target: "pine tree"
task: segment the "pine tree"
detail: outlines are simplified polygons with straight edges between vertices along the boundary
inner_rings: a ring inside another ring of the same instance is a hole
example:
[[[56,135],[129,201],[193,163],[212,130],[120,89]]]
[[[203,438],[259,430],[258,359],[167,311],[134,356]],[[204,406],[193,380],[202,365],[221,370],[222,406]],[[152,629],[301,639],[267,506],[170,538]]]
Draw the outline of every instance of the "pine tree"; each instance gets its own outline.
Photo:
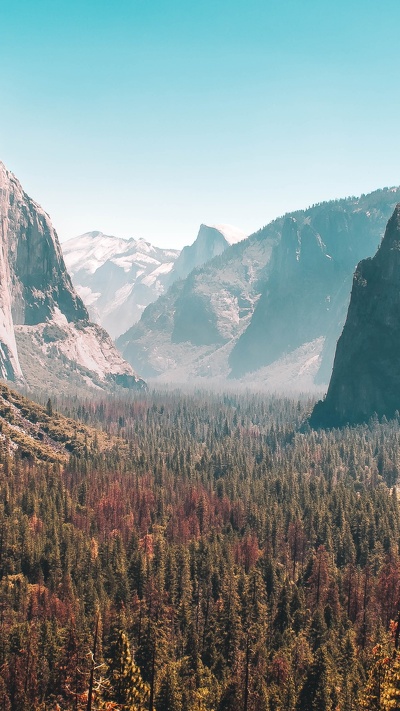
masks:
[[[156,707],[157,711],[181,711],[182,707],[182,695],[179,686],[179,682],[175,664],[171,663],[166,666],[161,682],[156,701]]]
[[[389,658],[385,653],[381,644],[377,644],[373,650],[373,663],[369,671],[366,685],[361,694],[360,706],[369,711],[381,711],[382,707],[381,703],[388,669]]]
[[[125,633],[121,630],[117,639],[111,648],[112,656],[109,665],[109,691],[107,695],[121,706],[124,711],[141,711],[148,708],[149,691],[149,687],[143,680],[139,669],[134,662],[132,656],[129,642]]]
[[[333,707],[332,700],[332,691],[330,679],[328,656],[325,648],[319,648],[315,655],[314,661],[307,675],[304,683],[299,695],[296,707],[296,711],[332,711]]]
[[[278,599],[277,606],[277,610],[274,622],[274,627],[282,634],[289,625],[290,621],[290,595],[289,586],[287,580],[285,580],[280,592]]]
[[[340,686],[340,708],[344,711],[353,711],[356,705],[357,692],[360,685],[361,675],[361,665],[357,658],[354,640],[354,636],[348,631],[346,636],[341,642],[339,656],[337,662],[337,669],[340,674],[341,681]]]

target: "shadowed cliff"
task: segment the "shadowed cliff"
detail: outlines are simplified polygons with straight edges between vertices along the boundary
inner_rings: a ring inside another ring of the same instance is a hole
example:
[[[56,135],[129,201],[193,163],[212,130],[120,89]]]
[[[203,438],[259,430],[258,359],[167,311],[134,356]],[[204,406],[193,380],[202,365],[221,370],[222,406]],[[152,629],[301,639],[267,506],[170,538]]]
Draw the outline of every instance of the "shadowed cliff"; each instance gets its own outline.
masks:
[[[374,257],[359,262],[354,277],[350,303],[344,328],[337,345],[332,376],[326,398],[315,406],[310,421],[312,427],[336,427],[347,423],[354,424],[368,420],[373,415],[392,417],[400,407],[400,202],[388,223],[383,240]]]

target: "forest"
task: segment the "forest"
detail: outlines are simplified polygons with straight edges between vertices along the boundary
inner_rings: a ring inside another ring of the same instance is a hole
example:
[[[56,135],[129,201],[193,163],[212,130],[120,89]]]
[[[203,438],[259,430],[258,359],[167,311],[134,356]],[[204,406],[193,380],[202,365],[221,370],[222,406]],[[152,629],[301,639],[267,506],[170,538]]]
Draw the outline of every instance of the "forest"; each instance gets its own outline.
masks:
[[[99,432],[64,462],[42,462],[11,447],[6,434],[0,440],[0,711],[354,711],[400,709],[400,521],[398,480],[400,468],[400,417],[339,430],[312,431],[306,423],[314,402],[305,398],[293,400],[248,393],[238,395],[172,391],[79,400],[65,397],[48,404],[49,417],[55,410]],[[106,434],[109,448],[99,447]]]

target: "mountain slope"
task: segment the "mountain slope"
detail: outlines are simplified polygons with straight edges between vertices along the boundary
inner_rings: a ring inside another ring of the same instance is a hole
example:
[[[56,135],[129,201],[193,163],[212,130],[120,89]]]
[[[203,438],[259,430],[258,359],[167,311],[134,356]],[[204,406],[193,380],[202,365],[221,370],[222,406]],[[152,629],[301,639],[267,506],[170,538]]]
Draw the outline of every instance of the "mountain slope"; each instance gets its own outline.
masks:
[[[78,455],[84,454],[85,450],[95,447],[100,450],[111,449],[115,442],[104,433],[52,411],[51,401],[48,408],[35,403],[11,389],[5,383],[0,383],[0,447],[3,451],[6,446],[10,455],[16,454],[20,457],[51,462],[65,462],[71,454]]]
[[[400,363],[399,359],[400,339],[400,204],[398,204],[389,222],[382,242],[374,257],[362,261],[358,264],[354,277],[350,303],[345,325],[337,346],[332,376],[326,398],[315,406],[311,419],[312,426],[338,426],[348,423],[356,423],[368,420],[374,414],[392,416],[400,407]]]
[[[325,203],[279,218],[252,236],[230,247],[203,267],[192,271],[184,281],[176,284],[154,304],[145,310],[139,323],[118,339],[117,344],[126,358],[147,377],[156,377],[164,381],[183,381],[206,377],[225,381],[228,376],[244,380],[247,384],[257,380],[257,371],[270,388],[286,388],[289,361],[291,387],[305,388],[328,380],[333,361],[335,337],[341,333],[350,294],[351,275],[358,260],[373,253],[378,245],[388,218],[400,195],[400,188],[378,190],[368,195]],[[276,376],[272,383],[268,370],[273,365]]]
[[[240,333],[252,313],[259,294],[259,281],[270,258],[273,247],[279,237],[279,222],[270,227],[262,238],[255,236],[232,246],[203,266],[193,270],[186,279],[178,281],[162,297],[145,309],[140,321],[116,341],[117,345],[130,363],[140,363],[145,377],[161,376],[166,380],[184,381],[193,377],[225,378],[227,371],[227,361],[231,344]]]
[[[287,218],[284,224],[281,241],[274,251],[270,267],[270,277],[262,293],[249,326],[237,343],[229,359],[233,375],[237,377],[267,365],[304,344],[322,336],[326,338],[328,333],[342,327],[350,293],[351,276],[359,259],[374,252],[378,244],[388,217],[399,194],[388,191],[379,191],[363,198],[324,204]],[[322,372],[330,374],[334,351],[327,340],[323,354]]]
[[[26,195],[17,179],[0,163],[0,366],[0,377],[11,381],[24,379],[28,385],[36,384],[37,368],[42,368],[41,386],[60,388],[60,381],[71,384],[71,372],[73,385],[104,387],[123,382],[133,387],[141,386],[142,382],[115,349],[107,333],[89,322],[86,308],[74,289],[64,263],[58,238],[44,210]]]

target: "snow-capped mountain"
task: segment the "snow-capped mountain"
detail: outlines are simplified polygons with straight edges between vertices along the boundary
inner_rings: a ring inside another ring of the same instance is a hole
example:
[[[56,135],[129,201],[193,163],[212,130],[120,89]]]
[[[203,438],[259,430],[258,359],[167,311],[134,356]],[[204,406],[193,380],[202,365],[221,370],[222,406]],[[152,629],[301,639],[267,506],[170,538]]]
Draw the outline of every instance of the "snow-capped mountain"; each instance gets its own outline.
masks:
[[[113,337],[117,337],[139,320],[146,306],[155,301],[171,285],[178,279],[185,278],[192,270],[220,254],[233,243],[244,238],[245,234],[231,226],[219,225],[214,227],[201,225],[197,238],[192,245],[180,250],[156,248],[142,239],[125,240],[96,231],[87,233],[67,241],[62,245],[65,261],[77,291],[86,305],[93,320],[102,325]]]
[[[117,337],[139,319],[145,307],[164,292],[168,276],[179,254],[178,250],[157,248],[142,239],[137,240],[133,239],[127,240],[93,231],[64,242],[62,246],[65,261],[75,287],[87,307],[92,318],[108,330],[112,337]]]
[[[118,339],[117,344],[124,356],[147,377],[154,377],[161,381],[190,382],[205,378],[221,382],[240,380],[248,385],[265,383],[271,389],[299,390],[322,389],[330,378],[336,342],[343,326],[350,297],[352,274],[358,261],[374,253],[384,232],[386,222],[400,196],[400,188],[377,190],[367,195],[324,203],[279,218],[243,241],[230,247],[202,267],[195,269],[183,280],[174,283],[167,293],[145,309],[139,323]]]
[[[89,322],[87,309],[73,287],[65,265],[57,235],[47,214],[23,190],[17,179],[0,162],[0,377],[12,381],[24,381],[29,385],[60,390],[62,381],[77,387],[83,386],[108,387],[113,384],[140,388],[144,384],[134,373],[133,369],[119,354],[107,333],[97,325]]]

